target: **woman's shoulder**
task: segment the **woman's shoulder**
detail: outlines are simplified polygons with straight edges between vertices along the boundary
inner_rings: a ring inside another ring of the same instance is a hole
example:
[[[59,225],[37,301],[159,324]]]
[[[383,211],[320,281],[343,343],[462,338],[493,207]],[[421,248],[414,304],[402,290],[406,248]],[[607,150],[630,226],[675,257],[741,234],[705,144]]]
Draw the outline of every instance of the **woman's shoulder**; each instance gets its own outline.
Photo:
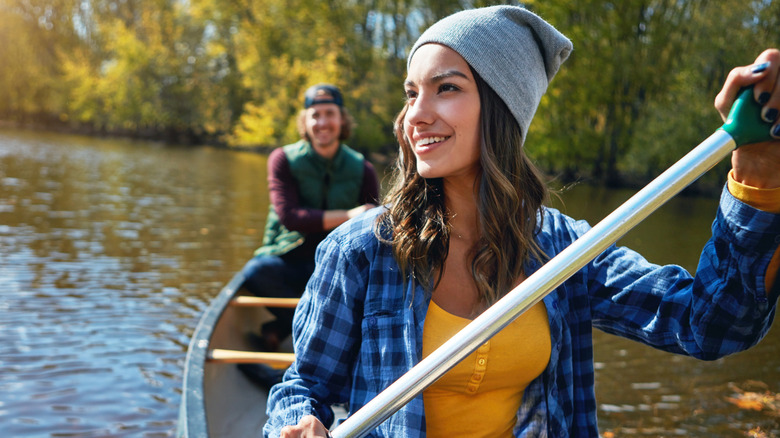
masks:
[[[540,213],[537,217],[539,225],[538,234],[539,239],[547,239],[567,245],[577,239],[591,228],[587,221],[575,219],[563,213],[559,210],[551,207],[543,207]]]

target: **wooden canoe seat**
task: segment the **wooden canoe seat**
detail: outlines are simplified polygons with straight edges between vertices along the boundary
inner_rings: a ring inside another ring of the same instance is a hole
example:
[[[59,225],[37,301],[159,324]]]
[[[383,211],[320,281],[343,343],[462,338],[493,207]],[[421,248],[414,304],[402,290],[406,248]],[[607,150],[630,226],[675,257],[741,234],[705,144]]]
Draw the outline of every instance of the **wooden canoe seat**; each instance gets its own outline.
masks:
[[[265,307],[288,308],[294,308],[298,304],[299,298],[277,298],[265,297],[243,296],[238,296],[230,301],[230,306],[255,307]]]
[[[292,353],[250,351],[215,348],[208,350],[206,360],[213,363],[251,363],[266,364],[272,366],[288,366],[294,361],[294,354]],[[262,297],[240,295],[229,301],[229,305],[235,307],[263,307],[286,308],[295,308],[299,300],[298,298],[284,298]]]
[[[218,349],[213,349],[208,351],[207,361],[211,362],[228,363],[260,363],[270,365],[290,366],[294,359],[294,353],[264,352],[256,352],[236,350]]]

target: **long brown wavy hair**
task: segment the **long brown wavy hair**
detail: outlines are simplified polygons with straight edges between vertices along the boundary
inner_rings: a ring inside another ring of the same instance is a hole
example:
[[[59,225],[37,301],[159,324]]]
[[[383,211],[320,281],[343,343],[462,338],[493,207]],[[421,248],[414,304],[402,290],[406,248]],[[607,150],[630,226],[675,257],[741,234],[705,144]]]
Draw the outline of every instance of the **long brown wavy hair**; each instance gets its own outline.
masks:
[[[523,266],[531,256],[543,261],[545,256],[534,240],[537,225],[537,214],[549,197],[549,191],[542,178],[541,173],[524,153],[520,126],[502,100],[472,68],[480,96],[481,116],[480,173],[476,187],[480,238],[472,250],[471,269],[481,300],[488,305],[492,305],[510,290],[523,271]],[[403,124],[408,108],[406,104],[395,120],[395,134],[401,148],[393,172],[390,189],[382,202],[390,208],[379,217],[375,234],[382,241],[392,245],[394,255],[404,277],[421,284],[429,295],[440,281],[449,246],[451,231],[442,180],[438,178],[426,179],[417,173],[416,159],[409,141],[404,135]]]

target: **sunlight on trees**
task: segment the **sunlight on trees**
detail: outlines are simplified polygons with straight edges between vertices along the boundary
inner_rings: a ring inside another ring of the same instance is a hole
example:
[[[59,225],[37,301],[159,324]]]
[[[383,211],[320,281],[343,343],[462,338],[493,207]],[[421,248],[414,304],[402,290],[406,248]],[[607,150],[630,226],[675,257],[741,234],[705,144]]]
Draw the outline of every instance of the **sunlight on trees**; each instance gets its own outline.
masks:
[[[359,124],[349,144],[361,150],[391,153],[396,149],[391,124],[401,105],[406,52],[422,30],[439,18],[461,9],[505,2],[453,0],[240,0],[228,2],[215,0],[0,0],[0,121],[148,137],[188,143],[214,143],[232,146],[270,148],[296,140],[295,119],[306,87],[318,82],[331,82],[344,89],[346,104]],[[615,184],[650,179],[720,126],[711,102],[731,66],[749,64],[761,49],[780,42],[780,0],[759,0],[618,2],[598,0],[521,1],[572,38],[576,48],[542,102],[528,137],[529,152],[546,171],[563,179],[584,178]],[[717,175],[702,183],[718,185],[723,177]]]

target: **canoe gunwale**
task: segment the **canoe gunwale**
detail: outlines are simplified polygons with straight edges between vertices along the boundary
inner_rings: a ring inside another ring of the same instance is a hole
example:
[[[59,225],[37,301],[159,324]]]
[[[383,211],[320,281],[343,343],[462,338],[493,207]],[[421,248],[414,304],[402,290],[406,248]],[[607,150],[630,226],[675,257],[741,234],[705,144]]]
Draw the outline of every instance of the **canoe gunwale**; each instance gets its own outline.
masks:
[[[182,437],[204,437],[209,435],[204,398],[204,370],[213,331],[218,321],[241,287],[244,282],[244,275],[239,271],[211,302],[199,321],[191,338],[186,357],[183,380],[183,389],[177,436]]]

